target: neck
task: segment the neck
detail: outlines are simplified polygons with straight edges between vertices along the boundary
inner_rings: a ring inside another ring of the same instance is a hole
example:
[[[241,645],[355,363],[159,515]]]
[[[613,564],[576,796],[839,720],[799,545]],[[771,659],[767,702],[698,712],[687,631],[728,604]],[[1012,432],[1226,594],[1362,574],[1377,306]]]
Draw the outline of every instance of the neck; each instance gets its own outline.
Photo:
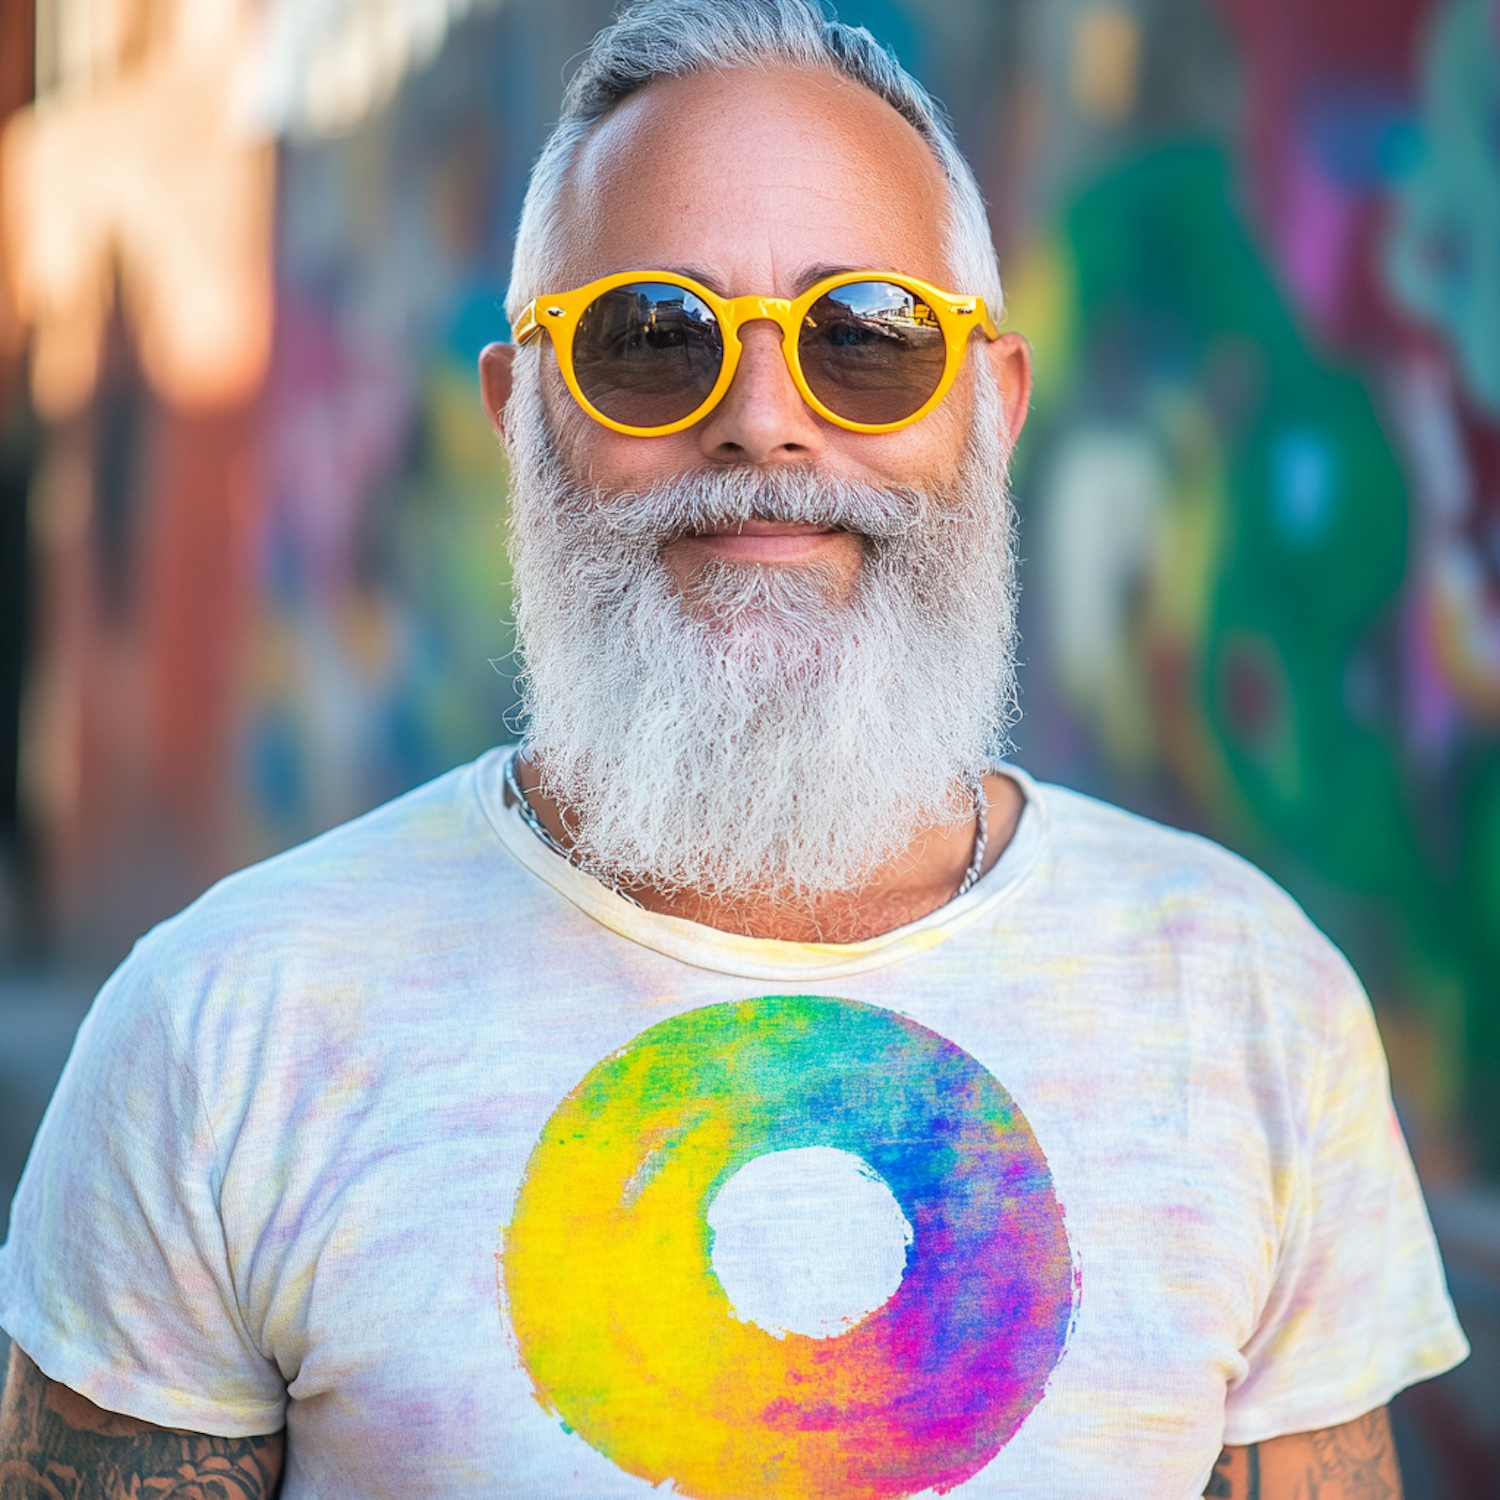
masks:
[[[649,911],[679,917],[743,936],[804,942],[851,943],[874,937],[921,918],[950,901],[964,880],[974,848],[977,820],[973,816],[923,831],[902,853],[882,867],[868,883],[857,891],[829,893],[808,904],[767,897],[729,902],[694,891],[665,891],[649,885],[621,886],[622,891]],[[991,869],[1013,837],[1025,801],[1012,778],[998,773],[985,776],[983,787],[988,809],[988,841],[983,870]],[[568,809],[541,793],[538,770],[523,755],[515,768],[523,793],[554,840],[565,849],[572,847],[576,820]]]

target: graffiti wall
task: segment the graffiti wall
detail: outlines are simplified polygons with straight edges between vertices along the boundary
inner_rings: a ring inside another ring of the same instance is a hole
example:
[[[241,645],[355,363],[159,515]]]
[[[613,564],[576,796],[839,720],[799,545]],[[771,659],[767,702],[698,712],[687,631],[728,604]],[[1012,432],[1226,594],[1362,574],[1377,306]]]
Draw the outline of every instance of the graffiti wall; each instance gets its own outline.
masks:
[[[1273,871],[1350,952],[1382,1010],[1412,1132],[1431,1176],[1500,1163],[1500,915],[1500,387],[1487,311],[1500,268],[1488,238],[1499,182],[1492,125],[1500,77],[1500,17],[1483,0],[1297,7],[1233,2],[1221,14],[1237,66],[1238,122],[1229,135],[1179,130],[1131,145],[1059,194],[1040,223],[1011,308],[1019,328],[1034,311],[1048,370],[1024,477],[1032,567],[1033,676],[1044,677],[1033,745],[1059,772],[1224,839]]]
[[[1500,1170],[1500,438],[1500,23],[1492,0],[941,0],[863,0],[842,10],[896,46],[947,103],[990,197],[1015,326],[1037,347],[1038,402],[1016,466],[1027,566],[1024,763],[1228,842],[1271,870],[1344,945],[1377,998],[1411,1135],[1431,1181]],[[13,116],[3,154],[7,358],[28,370],[8,396],[7,432],[28,430],[24,544],[31,615],[16,703],[16,831],[7,834],[29,921],[58,943],[120,944],[224,870],[309,835],[510,736],[515,697],[504,535],[504,466],[476,403],[475,354],[506,329],[500,305],[520,193],[570,59],[609,14],[603,0],[392,6],[49,0],[36,10],[37,106]]]

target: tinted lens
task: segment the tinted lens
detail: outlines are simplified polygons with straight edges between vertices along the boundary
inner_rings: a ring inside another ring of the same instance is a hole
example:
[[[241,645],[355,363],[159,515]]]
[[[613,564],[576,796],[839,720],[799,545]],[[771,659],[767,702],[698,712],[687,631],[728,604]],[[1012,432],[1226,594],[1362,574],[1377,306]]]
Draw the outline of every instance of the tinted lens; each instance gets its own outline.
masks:
[[[946,341],[933,309],[913,292],[893,283],[870,281],[838,287],[817,300],[809,312],[799,335],[800,364],[809,388],[828,409],[847,420],[874,425],[904,420],[920,409],[938,389],[947,363]]]
[[[641,427],[665,426],[689,415],[706,399],[718,377],[723,361],[723,344],[717,320],[707,304],[686,289],[668,284],[642,282],[619,287],[596,298],[580,318],[573,341],[573,369],[580,388],[598,412],[625,425]]]

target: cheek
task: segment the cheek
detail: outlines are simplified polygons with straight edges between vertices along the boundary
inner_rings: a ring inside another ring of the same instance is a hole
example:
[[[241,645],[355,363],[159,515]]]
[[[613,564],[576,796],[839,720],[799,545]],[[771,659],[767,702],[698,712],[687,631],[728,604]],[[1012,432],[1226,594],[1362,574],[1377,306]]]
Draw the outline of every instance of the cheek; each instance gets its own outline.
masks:
[[[703,464],[692,430],[661,438],[640,438],[617,433],[591,418],[574,399],[553,359],[545,370],[544,393],[549,421],[561,456],[570,472],[581,477],[585,483],[610,492],[641,489]]]
[[[839,431],[829,446],[848,459],[848,469],[877,484],[941,489],[953,481],[967,444],[972,408],[972,388],[962,375],[940,407],[917,423],[891,433],[867,435]]]
[[[974,361],[971,353],[942,403],[924,418],[909,426],[886,434],[860,434],[829,427],[828,458],[831,464],[851,475],[877,485],[897,487],[908,486],[941,492],[952,486],[970,444],[976,397]]]

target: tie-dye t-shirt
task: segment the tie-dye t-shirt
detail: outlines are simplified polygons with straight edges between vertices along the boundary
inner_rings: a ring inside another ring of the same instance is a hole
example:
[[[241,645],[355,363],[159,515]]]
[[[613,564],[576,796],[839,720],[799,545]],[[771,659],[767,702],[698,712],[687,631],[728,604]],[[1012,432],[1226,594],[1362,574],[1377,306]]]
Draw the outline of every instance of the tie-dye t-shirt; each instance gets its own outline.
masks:
[[[1004,857],[970,892],[923,920],[866,943],[821,946],[745,939],[636,909],[544,848],[506,803],[497,753],[303,847],[232,878],[146,938],[106,987],[85,1023],[22,1182],[0,1268],[0,1321],[45,1372],[106,1407],[170,1426],[238,1436],[289,1428],[286,1500],[310,1497],[724,1497],[1002,1497],[1179,1500],[1200,1496],[1220,1446],[1346,1422],[1465,1354],[1389,1091],[1371,1010],[1345,961],[1266,878],[1217,847],[1018,775],[1027,807]]]

